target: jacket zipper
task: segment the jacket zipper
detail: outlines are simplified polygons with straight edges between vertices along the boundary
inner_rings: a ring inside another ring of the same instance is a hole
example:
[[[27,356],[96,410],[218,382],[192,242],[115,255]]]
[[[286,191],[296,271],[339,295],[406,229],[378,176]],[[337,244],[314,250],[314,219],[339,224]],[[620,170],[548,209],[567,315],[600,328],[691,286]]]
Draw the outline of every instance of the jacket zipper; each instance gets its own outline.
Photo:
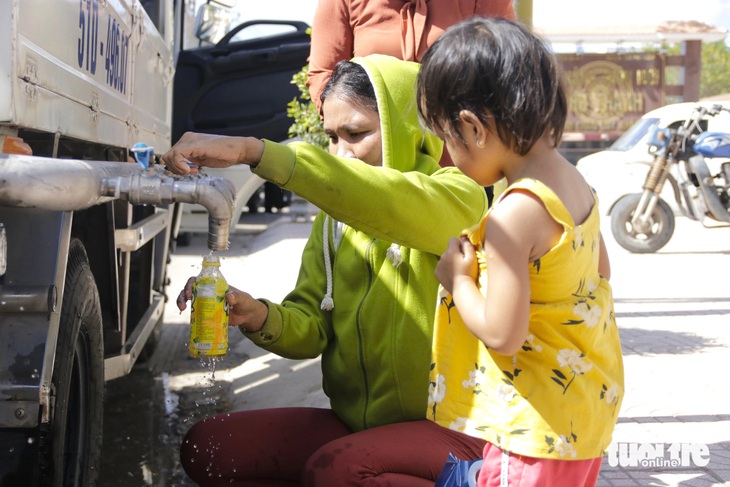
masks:
[[[365,260],[368,271],[368,283],[367,290],[358,306],[356,326],[358,335],[359,355],[363,377],[365,392],[365,401],[362,418],[363,424],[363,429],[367,429],[367,411],[369,407],[369,388],[368,377],[363,348],[363,336],[361,318],[361,313],[365,300],[371,289],[373,280],[373,276],[371,258],[371,249],[376,239],[372,239],[367,245],[365,254],[366,256]]]

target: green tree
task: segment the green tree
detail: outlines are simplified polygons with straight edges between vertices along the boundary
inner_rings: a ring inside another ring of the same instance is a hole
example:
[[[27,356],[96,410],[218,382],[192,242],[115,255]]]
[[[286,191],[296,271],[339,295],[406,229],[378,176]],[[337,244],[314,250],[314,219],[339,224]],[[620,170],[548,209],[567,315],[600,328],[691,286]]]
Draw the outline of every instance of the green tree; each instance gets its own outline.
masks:
[[[726,93],[730,93],[730,50],[723,40],[713,43],[704,43],[702,46],[702,61],[700,95],[702,97],[707,97]]]
[[[289,137],[301,139],[312,144],[326,149],[329,144],[329,140],[324,132],[322,122],[320,116],[311,100],[308,89],[306,85],[308,66],[304,66],[301,71],[294,75],[291,82],[299,88],[300,94],[298,98],[294,98],[287,106],[287,115],[294,120],[288,131]]]
[[[701,98],[708,97],[730,92],[730,50],[724,40],[713,43],[703,43],[701,49],[700,97]],[[680,83],[681,77],[681,71],[679,67],[665,69],[665,83],[669,85],[676,85]],[[658,49],[670,56],[676,56],[681,54],[681,43],[662,44]],[[644,48],[644,52],[651,52],[657,50],[656,46],[648,46]]]

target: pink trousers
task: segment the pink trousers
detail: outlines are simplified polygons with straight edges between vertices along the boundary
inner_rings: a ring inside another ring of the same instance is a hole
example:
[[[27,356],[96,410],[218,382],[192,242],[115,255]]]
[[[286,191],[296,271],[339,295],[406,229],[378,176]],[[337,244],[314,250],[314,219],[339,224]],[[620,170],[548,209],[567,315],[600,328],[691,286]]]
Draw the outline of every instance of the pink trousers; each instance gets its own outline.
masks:
[[[498,487],[502,486],[517,487],[592,487],[596,485],[602,460],[601,458],[582,460],[564,460],[535,458],[512,454],[507,454],[497,447],[488,442],[484,448],[483,456],[484,460],[477,481],[478,487]]]
[[[187,474],[202,487],[269,486],[386,486],[403,487],[432,486],[442,469],[450,451],[459,458],[473,459],[482,457],[484,441],[441,427],[428,420],[392,424],[354,433],[330,410],[311,408],[281,408],[221,414],[196,423],[188,432],[181,447],[181,462]]]

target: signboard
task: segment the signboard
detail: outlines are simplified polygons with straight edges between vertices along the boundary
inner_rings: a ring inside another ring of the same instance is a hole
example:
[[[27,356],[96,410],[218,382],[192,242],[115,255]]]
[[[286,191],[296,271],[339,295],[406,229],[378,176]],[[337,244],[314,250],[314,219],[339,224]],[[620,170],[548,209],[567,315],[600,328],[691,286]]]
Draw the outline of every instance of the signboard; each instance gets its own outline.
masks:
[[[568,97],[569,114],[565,128],[565,140],[613,140],[626,130],[647,111],[660,107],[664,104],[664,57],[657,53],[628,53],[624,54],[556,54],[563,69]]]

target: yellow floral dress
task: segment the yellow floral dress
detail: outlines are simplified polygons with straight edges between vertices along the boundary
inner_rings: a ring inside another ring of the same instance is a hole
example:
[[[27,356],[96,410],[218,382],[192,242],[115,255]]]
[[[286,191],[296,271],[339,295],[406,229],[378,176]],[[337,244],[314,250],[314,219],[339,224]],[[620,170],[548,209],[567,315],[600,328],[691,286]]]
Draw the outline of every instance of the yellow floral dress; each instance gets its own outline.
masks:
[[[454,305],[452,296],[441,288],[435,323],[427,417],[440,425],[482,438],[508,452],[539,458],[574,460],[597,458],[603,455],[610,443],[624,391],[622,353],[613,308],[611,285],[598,272],[600,235],[597,199],[589,216],[583,224],[576,226],[564,205],[548,187],[535,179],[521,179],[508,188],[502,197],[517,188],[529,191],[541,200],[553,218],[565,229],[558,244],[542,257],[530,264],[531,306],[528,336],[520,351],[511,357],[492,352],[465,327]],[[469,238],[476,247],[479,264],[478,282],[483,294],[486,290],[487,270],[482,245],[487,215]]]

